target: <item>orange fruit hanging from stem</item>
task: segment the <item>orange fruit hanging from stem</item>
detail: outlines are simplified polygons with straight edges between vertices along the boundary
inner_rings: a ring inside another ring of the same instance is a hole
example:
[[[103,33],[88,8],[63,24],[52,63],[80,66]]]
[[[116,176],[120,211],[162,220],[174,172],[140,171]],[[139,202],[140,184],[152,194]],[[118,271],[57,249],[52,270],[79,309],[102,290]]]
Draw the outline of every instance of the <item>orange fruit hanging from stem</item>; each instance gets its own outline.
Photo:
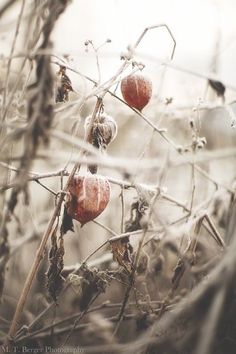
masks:
[[[88,174],[84,176],[75,176],[70,184],[68,189],[69,195],[66,205],[68,215],[81,223],[81,226],[94,219],[102,213],[106,207],[110,199],[110,185],[109,181],[105,178],[101,176]]]
[[[152,95],[152,82],[146,77],[140,74],[132,74],[122,79],[121,84],[121,91],[124,99],[128,104],[130,106],[140,111],[148,104]]]

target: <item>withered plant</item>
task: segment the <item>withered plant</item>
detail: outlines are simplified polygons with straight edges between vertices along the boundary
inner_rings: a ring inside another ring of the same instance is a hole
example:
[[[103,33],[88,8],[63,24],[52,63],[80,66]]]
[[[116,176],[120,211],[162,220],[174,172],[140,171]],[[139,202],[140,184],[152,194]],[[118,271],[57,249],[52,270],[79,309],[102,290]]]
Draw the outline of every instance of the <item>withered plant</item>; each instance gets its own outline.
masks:
[[[1,56],[1,114],[0,135],[1,143],[0,166],[1,170],[0,255],[0,349],[23,352],[25,348],[42,350],[46,348],[63,348],[72,352],[77,348],[87,353],[155,353],[232,354],[236,352],[235,297],[236,256],[235,149],[235,118],[233,102],[227,101],[227,90],[236,91],[235,87],[222,81],[216,74],[188,73],[205,82],[215,95],[215,101],[208,102],[206,97],[195,105],[181,106],[171,97],[156,96],[152,86],[157,78],[148,78],[145,71],[154,59],[145,57],[141,62],[138,50],[145,36],[160,30],[166,30],[173,44],[169,59],[163,61],[163,73],[159,87],[163,86],[168,68],[188,72],[173,63],[176,45],[175,36],[166,23],[146,27],[133,45],[120,55],[120,66],[111,78],[103,82],[100,65],[101,53],[104,45],[109,45],[110,39],[98,47],[91,39],[85,41],[85,52],[95,57],[98,74],[97,81],[70,65],[69,53],[55,53],[51,35],[60,17],[68,8],[70,0],[34,0],[29,7],[26,1],[10,0],[0,7],[0,19],[8,14],[16,2],[20,5],[10,56]],[[221,131],[221,145],[219,149],[210,128],[216,110],[221,110],[223,119],[227,120],[226,131]],[[20,35],[24,41],[24,50],[17,52],[16,47]],[[90,84],[89,90],[78,89],[77,81]],[[229,136],[234,138],[232,145],[227,142]]]

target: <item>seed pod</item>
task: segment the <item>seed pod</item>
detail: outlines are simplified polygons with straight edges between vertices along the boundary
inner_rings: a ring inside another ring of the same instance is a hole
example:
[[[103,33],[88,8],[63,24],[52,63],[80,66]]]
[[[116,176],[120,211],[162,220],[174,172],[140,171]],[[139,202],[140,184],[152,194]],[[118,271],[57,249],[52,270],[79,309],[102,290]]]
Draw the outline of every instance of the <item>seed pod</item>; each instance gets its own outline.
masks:
[[[117,125],[114,119],[110,116],[104,113],[103,114],[99,114],[95,119],[92,129],[91,134],[90,141],[92,145],[98,148],[102,147],[104,150],[110,142],[114,140],[117,134]],[[91,121],[91,115],[90,115],[86,118],[84,126],[86,135],[87,135],[89,126]]]
[[[105,150],[107,146],[110,142],[114,140],[117,134],[117,125],[114,119],[110,116],[104,113],[97,115],[93,124],[92,129],[88,138],[88,141],[95,147],[102,150]],[[84,126],[86,137],[89,134],[88,129],[90,125],[92,115],[90,115],[86,118]],[[97,173],[97,166],[95,165],[89,165],[88,167],[89,171],[93,174]]]
[[[88,174],[84,176],[78,176],[74,177],[70,184],[68,189],[70,196],[66,204],[67,212],[73,219],[78,220],[81,224],[81,226],[94,219],[102,213],[106,207],[110,199],[110,185],[109,181],[101,176]]]
[[[124,99],[130,106],[139,110],[140,112],[148,103],[152,95],[152,82],[147,78],[142,75],[138,74],[134,74],[126,77],[121,81],[121,91]]]

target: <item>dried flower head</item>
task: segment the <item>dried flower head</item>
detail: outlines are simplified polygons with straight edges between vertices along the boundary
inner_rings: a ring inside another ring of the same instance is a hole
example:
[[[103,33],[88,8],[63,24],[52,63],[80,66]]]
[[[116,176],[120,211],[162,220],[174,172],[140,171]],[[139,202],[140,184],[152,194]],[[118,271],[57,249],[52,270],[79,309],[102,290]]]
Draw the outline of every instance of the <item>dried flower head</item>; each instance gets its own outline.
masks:
[[[114,140],[117,134],[117,125],[114,119],[110,116],[105,113],[99,113],[95,119],[92,129],[91,133],[91,137],[90,140],[93,146],[99,148],[106,149],[107,145]],[[89,115],[85,120],[84,129],[85,127],[85,132],[87,135],[88,129],[89,125],[90,127],[91,119],[92,115]]]
[[[91,121],[92,116],[90,115],[86,118],[84,126],[85,130],[85,135],[88,136],[89,134],[88,140],[93,146],[102,151],[106,150],[106,148],[109,144],[111,142],[114,140],[117,134],[117,125],[114,119],[110,116],[105,113],[99,113],[95,119],[91,130],[89,133]],[[97,173],[97,165],[89,165],[88,167],[89,171],[93,174]]]

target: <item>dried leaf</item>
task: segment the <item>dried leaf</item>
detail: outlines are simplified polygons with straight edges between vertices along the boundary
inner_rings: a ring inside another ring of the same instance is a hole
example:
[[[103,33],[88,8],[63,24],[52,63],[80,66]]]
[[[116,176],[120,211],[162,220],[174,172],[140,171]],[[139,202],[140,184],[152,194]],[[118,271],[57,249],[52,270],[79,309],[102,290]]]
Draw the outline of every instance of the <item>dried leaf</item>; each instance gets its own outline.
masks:
[[[62,222],[60,230],[61,231],[61,235],[63,235],[67,233],[67,231],[71,231],[74,232],[73,220],[71,216],[67,213],[67,209],[68,208],[64,207],[64,210]]]
[[[179,285],[179,283],[184,273],[186,268],[185,263],[183,260],[184,259],[179,259],[176,266],[174,270],[174,273],[172,279],[173,288],[176,289]]]
[[[79,276],[75,274],[72,273],[68,275],[69,281],[72,285],[74,288],[78,296],[81,297],[82,295],[82,284],[84,280],[85,279],[81,276]]]
[[[222,97],[224,96],[226,88],[220,81],[210,80],[208,80],[209,84],[213,90],[217,93],[217,96]]]
[[[95,165],[88,165],[88,169],[91,174],[97,174],[98,168],[98,166],[94,164]]]
[[[110,280],[106,275],[106,273],[107,272],[99,271],[95,268],[91,270],[85,265],[81,268],[79,276],[83,278],[79,280],[81,281],[81,283],[82,293],[79,304],[81,311],[85,310],[95,295],[105,292],[105,291]]]
[[[9,258],[9,250],[8,235],[8,231],[6,227],[5,226],[2,230],[2,232],[0,242],[0,298],[1,298],[3,290],[5,278],[5,269],[7,262]]]
[[[142,229],[143,227],[141,219],[145,214],[148,207],[148,204],[146,200],[143,200],[139,199],[138,201],[133,203],[131,206],[130,219],[126,222],[125,227],[125,232],[130,232]]]
[[[126,237],[118,240],[112,241],[110,243],[112,250],[114,260],[118,262],[118,264],[125,268],[128,272],[131,272],[132,270],[132,260],[131,256],[133,252],[133,249],[129,242],[129,237]]]
[[[59,78],[59,83],[57,84],[56,91],[56,97],[55,99],[56,103],[59,102],[67,102],[69,99],[69,93],[70,91],[74,91],[72,87],[71,81],[67,74],[66,73],[66,67],[64,66],[60,66],[60,69],[57,74]]]
[[[62,237],[60,237],[58,241],[57,234],[57,227],[56,227],[53,232],[51,236],[51,247],[49,253],[49,268],[46,274],[47,276],[47,288],[49,292],[49,293],[55,302],[57,301],[57,298],[62,288],[63,283],[63,279],[61,275],[64,265],[63,256],[64,258],[64,242]]]
[[[17,204],[18,198],[18,191],[17,189],[13,189],[11,195],[11,196],[8,202],[8,209],[11,214],[13,214],[15,208]]]

